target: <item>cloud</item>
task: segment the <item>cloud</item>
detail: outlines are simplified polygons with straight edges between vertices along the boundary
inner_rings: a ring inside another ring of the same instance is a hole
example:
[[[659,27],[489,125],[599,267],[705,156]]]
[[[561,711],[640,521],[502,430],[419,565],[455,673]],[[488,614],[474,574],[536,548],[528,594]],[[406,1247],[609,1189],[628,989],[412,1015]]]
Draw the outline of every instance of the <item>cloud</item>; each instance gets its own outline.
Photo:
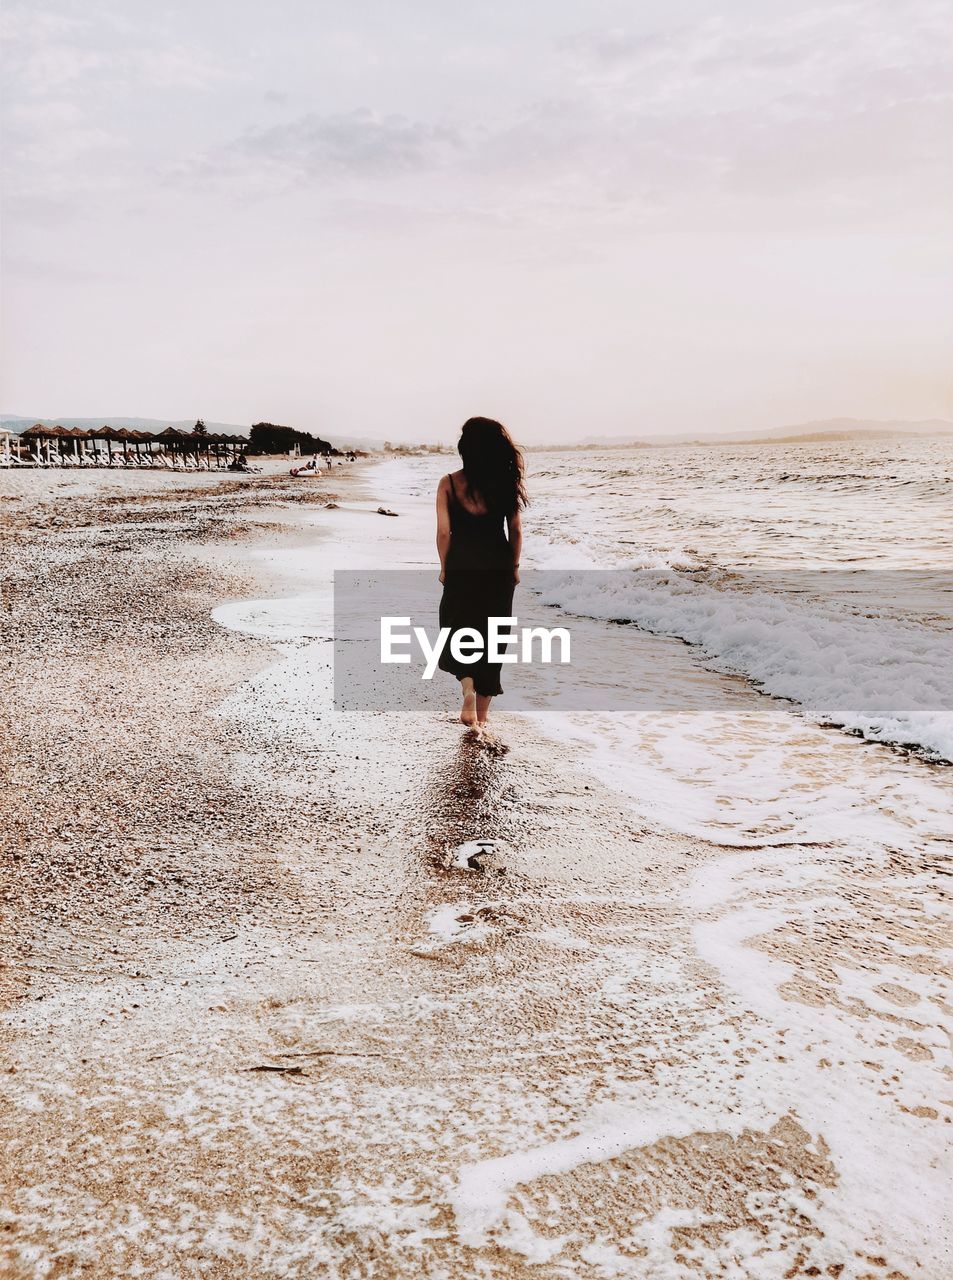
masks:
[[[4,18],[5,72],[17,100],[71,99],[105,107],[115,106],[116,94],[135,94],[139,100],[146,91],[187,90],[204,91],[236,79],[236,70],[224,62],[218,51],[203,47],[200,43],[174,38],[157,17],[131,23],[121,12],[90,6],[79,16],[57,13],[52,9],[33,9],[19,0],[11,0]]]
[[[60,222],[71,207],[78,215],[107,196],[120,197],[140,187],[152,161],[141,140],[144,132],[162,144],[162,133],[152,122],[166,120],[188,98],[232,83],[236,75],[218,56],[173,34],[152,13],[133,23],[117,8],[91,3],[81,10],[57,13],[54,1],[42,8],[11,0],[4,15],[5,50],[4,153],[3,201],[8,211]]]
[[[883,0],[768,10],[742,1],[729,13],[690,24],[668,22],[663,8],[645,9],[630,24],[538,40],[538,58],[526,65],[519,50],[508,64],[498,43],[432,45],[444,65],[483,65],[492,52],[497,72],[475,91],[416,95],[389,73],[386,57],[348,59],[335,93],[322,91],[328,76],[276,82],[277,63],[183,43],[183,24],[162,26],[160,39],[147,43],[153,20],[121,25],[115,11],[93,23],[20,19],[21,54],[9,117],[21,196],[81,195],[161,185],[172,203],[221,199],[235,206],[280,196],[300,199],[307,214],[338,222],[337,210],[352,208],[382,228],[439,222],[499,229],[573,227],[592,244],[609,230],[698,226],[720,219],[735,226],[785,223],[794,214],[841,225],[851,210],[872,217],[935,207],[950,185],[945,143],[952,92],[942,57],[943,10],[931,0],[908,0],[901,10]],[[323,105],[281,121],[294,106]],[[338,109],[349,97],[358,109]]]
[[[881,210],[894,215],[913,191],[902,192],[901,182],[915,180],[917,194],[927,202],[950,190],[948,143],[953,84],[942,54],[950,35],[950,20],[933,0],[912,0],[901,9],[868,0],[767,13],[756,8],[695,23],[640,31],[637,27],[585,31],[558,43],[563,65],[561,101],[536,103],[482,144],[481,162],[510,173],[515,183],[557,181],[602,200],[644,211],[654,207],[660,217],[709,218],[733,205],[735,218],[744,218],[744,202],[754,200],[747,214],[762,219],[773,204],[782,218],[793,201],[812,203],[812,222],[828,213],[838,222],[851,207],[865,217],[877,214],[870,199],[872,183],[881,182]]]
[[[205,176],[274,180],[281,177],[290,180],[385,179],[437,169],[457,155],[464,145],[460,133],[444,126],[415,120],[396,114],[381,115],[364,108],[342,114],[324,115],[312,112],[281,124],[250,130],[224,146],[207,152],[199,161],[198,172]]]
[[[643,33],[618,29],[581,32],[561,46],[579,86],[610,105],[651,112],[686,114],[741,109],[759,112],[792,95],[806,103],[814,94],[834,101],[838,89],[852,80],[884,72],[907,72],[912,80],[941,61],[937,51],[947,48],[952,30],[948,14],[933,0],[911,0],[900,9],[884,0],[865,0],[822,7],[793,8],[779,13],[734,14],[730,21],[723,14],[692,24]]]

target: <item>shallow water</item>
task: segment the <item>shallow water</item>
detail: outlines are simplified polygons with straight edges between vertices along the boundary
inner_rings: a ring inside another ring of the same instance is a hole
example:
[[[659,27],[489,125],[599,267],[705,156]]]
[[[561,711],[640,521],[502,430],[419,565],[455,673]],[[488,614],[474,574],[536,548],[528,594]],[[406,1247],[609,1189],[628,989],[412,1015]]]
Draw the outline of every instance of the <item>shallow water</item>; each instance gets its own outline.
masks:
[[[574,746],[595,773],[629,795],[644,817],[731,846],[796,841],[896,842],[918,850],[949,835],[953,777],[943,761],[953,756],[953,651],[951,645],[953,538],[948,510],[953,476],[953,442],[919,441],[869,445],[759,446],[533,454],[527,457],[532,504],[525,516],[525,565],[565,571],[558,595],[562,615],[583,614],[604,627],[609,655],[609,619],[629,616],[628,650],[650,712],[564,711],[557,693],[540,694],[538,673],[522,668],[506,701],[508,709],[531,709]],[[418,459],[383,464],[374,477],[422,530],[427,524],[436,479],[448,460]],[[844,566],[852,567],[853,592],[844,593]]]

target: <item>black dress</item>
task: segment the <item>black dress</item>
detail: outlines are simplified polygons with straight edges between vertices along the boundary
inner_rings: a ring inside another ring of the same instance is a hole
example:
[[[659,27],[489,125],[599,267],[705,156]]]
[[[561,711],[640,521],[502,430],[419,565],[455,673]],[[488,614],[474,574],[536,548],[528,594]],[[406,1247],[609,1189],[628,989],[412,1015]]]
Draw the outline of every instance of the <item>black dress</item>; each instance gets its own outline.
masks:
[[[467,510],[458,499],[453,477],[448,475],[450,486],[450,512],[451,540],[446,562],[444,587],[439,609],[439,625],[455,631],[464,627],[474,628],[483,638],[484,656],[474,663],[460,663],[451,655],[449,641],[444,647],[439,660],[439,667],[461,679],[468,676],[473,679],[476,692],[484,697],[499,696],[503,692],[500,682],[501,663],[490,662],[486,657],[488,624],[489,617],[511,617],[514,588],[514,572],[512,552],[504,527],[504,517],[498,513],[475,514]],[[499,628],[503,633],[512,628]]]

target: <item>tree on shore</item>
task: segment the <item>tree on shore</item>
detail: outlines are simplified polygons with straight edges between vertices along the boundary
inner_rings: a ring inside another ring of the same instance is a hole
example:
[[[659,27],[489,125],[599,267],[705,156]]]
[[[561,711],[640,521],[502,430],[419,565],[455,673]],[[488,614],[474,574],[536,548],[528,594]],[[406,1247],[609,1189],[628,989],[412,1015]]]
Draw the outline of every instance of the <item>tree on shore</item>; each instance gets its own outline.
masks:
[[[338,454],[339,450],[335,449],[330,443],[320,437],[285,426],[264,422],[252,424],[249,435],[250,442],[248,452],[252,454],[267,454],[288,452],[297,445],[302,454]]]
[[[193,435],[204,437],[208,434],[205,422],[201,419],[198,419],[195,424],[193,431]]]

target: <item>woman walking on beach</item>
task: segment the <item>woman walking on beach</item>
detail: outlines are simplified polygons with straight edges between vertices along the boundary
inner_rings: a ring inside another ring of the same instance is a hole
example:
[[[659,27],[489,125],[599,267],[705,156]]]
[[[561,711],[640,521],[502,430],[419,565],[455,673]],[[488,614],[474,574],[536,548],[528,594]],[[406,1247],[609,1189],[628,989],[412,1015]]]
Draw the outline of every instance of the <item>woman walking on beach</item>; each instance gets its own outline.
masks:
[[[489,617],[511,617],[514,588],[518,582],[522,537],[520,511],[527,504],[523,457],[502,423],[477,416],[464,423],[458,445],[463,468],[442,477],[437,490],[437,545],[444,588],[439,611],[439,625],[453,632],[470,627],[482,636],[484,654],[476,663],[460,663],[445,644],[438,665],[458,678],[463,698],[460,720],[478,732],[486,726],[491,698],[502,693],[499,662],[490,662],[487,655]]]

